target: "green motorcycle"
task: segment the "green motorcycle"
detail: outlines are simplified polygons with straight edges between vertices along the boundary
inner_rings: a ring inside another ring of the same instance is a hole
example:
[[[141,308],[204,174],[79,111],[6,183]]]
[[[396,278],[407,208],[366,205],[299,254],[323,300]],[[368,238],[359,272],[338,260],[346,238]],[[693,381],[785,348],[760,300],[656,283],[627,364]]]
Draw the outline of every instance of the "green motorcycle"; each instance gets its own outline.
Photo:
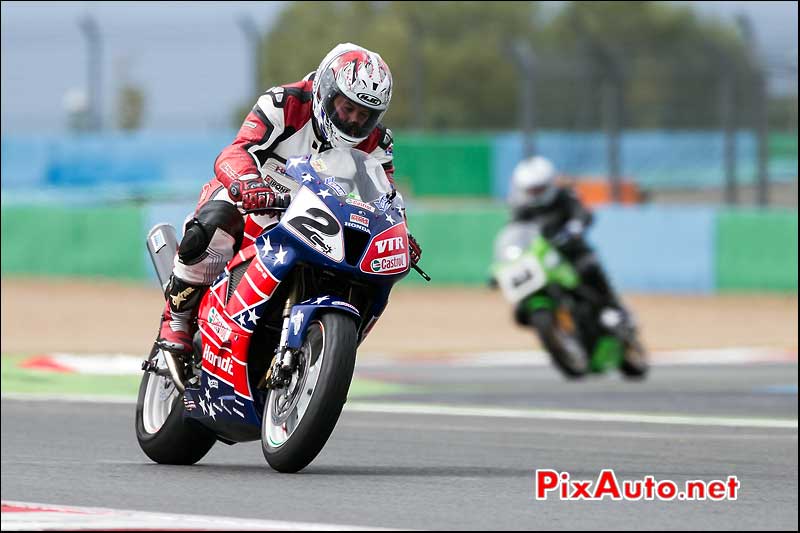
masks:
[[[576,378],[592,373],[602,373],[617,368],[628,378],[643,378],[648,370],[647,355],[634,326],[626,322],[618,310],[603,307],[598,295],[589,287],[583,285],[577,272],[552,244],[541,235],[537,225],[530,223],[511,223],[504,228],[495,240],[494,262],[491,267],[493,282],[501,289],[504,296],[514,307],[515,320],[521,325],[535,329],[541,342],[557,368],[568,378]]]

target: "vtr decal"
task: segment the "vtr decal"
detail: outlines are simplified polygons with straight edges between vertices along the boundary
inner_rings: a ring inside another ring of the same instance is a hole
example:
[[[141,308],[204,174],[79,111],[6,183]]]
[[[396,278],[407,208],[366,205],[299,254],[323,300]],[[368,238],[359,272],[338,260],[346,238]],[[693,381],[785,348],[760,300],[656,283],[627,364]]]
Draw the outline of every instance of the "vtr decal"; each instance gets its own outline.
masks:
[[[369,274],[392,275],[404,272],[409,268],[409,258],[407,242],[407,230],[404,222],[395,225],[374,237],[370,243],[367,252],[359,266],[361,271]]]
[[[393,237],[385,239],[376,241],[375,245],[376,244],[379,254],[383,254],[388,249],[389,252],[404,250],[405,248],[404,241],[402,237]]]

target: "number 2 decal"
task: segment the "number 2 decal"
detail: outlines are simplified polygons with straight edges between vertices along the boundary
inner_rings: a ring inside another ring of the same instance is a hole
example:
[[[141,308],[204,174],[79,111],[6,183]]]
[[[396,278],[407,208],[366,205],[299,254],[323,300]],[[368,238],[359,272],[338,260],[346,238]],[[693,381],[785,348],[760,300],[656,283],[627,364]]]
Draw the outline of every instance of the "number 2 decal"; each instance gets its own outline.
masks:
[[[337,263],[344,260],[344,242],[341,225],[339,221],[325,204],[309,189],[302,187],[282,219],[281,223],[287,230],[298,238],[303,244],[324,255]]]
[[[331,253],[332,247],[325,243],[325,238],[320,235],[320,233],[329,237],[335,237],[340,231],[339,225],[335,218],[324,210],[315,207],[311,207],[305,212],[311,217],[305,216],[297,216],[288,221],[287,223],[295,229],[308,240],[318,246],[327,254]]]

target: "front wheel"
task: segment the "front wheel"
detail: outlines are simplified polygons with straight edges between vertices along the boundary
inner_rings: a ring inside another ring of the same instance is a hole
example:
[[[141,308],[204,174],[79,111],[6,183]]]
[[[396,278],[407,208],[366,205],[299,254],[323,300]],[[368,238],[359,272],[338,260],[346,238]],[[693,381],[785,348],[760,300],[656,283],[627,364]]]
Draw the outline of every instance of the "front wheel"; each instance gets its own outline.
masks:
[[[589,358],[578,336],[574,325],[570,328],[560,322],[554,313],[549,310],[537,310],[532,315],[530,321],[536,330],[540,340],[551,357],[552,361],[566,378],[575,379],[582,377],[590,370]],[[561,313],[567,312],[561,309]]]
[[[168,373],[166,363],[160,349],[155,344],[147,360],[156,364],[157,372],[145,372],[139,389],[135,421],[136,436],[142,450],[154,462],[164,464],[189,465],[196,463],[209,451],[216,441],[216,437],[211,432],[196,424],[189,423],[184,420],[183,394],[178,391]]]
[[[320,452],[333,431],[347,397],[355,365],[357,338],[356,324],[352,318],[341,313],[330,312],[322,314],[309,324],[305,340],[299,353],[298,364],[289,384],[284,388],[270,390],[265,404],[261,432],[262,451],[269,465],[279,472],[290,473],[297,472],[309,464]]]

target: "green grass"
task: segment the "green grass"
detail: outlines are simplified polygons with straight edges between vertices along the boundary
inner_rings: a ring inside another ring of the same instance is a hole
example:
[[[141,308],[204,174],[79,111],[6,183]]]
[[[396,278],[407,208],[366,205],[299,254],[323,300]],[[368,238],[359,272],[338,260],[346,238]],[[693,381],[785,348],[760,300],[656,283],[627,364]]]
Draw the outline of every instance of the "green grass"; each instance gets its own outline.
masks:
[[[47,395],[108,395],[137,397],[141,375],[103,375],[69,374],[23,368],[19,366],[29,356],[11,355],[3,355],[0,361],[0,388],[3,393],[23,393]],[[407,393],[410,387],[373,380],[353,378],[348,397],[352,398]]]
[[[29,357],[23,356],[9,356],[3,355],[0,370],[0,384],[3,393],[61,394],[137,396],[140,376],[132,375],[102,375],[70,374],[22,368],[18,365]]]

